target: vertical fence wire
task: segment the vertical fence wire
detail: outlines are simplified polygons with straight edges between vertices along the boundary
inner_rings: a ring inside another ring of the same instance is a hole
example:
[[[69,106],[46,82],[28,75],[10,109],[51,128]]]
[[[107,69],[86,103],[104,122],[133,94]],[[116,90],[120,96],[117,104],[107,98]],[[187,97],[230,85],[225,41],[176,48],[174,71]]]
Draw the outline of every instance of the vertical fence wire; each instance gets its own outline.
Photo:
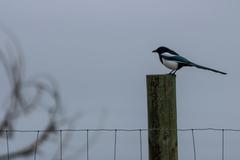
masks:
[[[222,160],[224,160],[224,151],[225,153],[224,148],[224,129],[222,129],[222,137],[221,135],[222,139],[221,137],[222,141]]]
[[[5,131],[6,136],[6,140],[7,152],[7,159],[9,160],[10,159],[10,155],[9,152],[10,154],[9,149],[9,143],[8,130]]]
[[[86,133],[86,139],[87,143],[86,141],[87,145],[86,143],[87,147],[86,145],[87,149],[87,160],[89,160],[89,130],[87,128]]]
[[[63,144],[62,139],[62,130],[59,130],[60,138],[60,160],[63,160],[63,145],[62,142]]]
[[[193,148],[194,160],[197,160],[196,151],[196,145],[195,140],[194,129],[191,129],[192,136]]]
[[[37,149],[38,143],[39,134],[39,130],[38,129],[37,133],[35,146],[34,155],[34,160],[36,160]]]
[[[114,132],[114,160],[116,160],[116,156],[117,152],[116,154],[117,150],[117,129],[115,129]]]
[[[142,131],[143,130],[139,129],[139,135],[140,149],[140,160],[142,160],[143,153],[142,155],[143,152],[142,149]]]

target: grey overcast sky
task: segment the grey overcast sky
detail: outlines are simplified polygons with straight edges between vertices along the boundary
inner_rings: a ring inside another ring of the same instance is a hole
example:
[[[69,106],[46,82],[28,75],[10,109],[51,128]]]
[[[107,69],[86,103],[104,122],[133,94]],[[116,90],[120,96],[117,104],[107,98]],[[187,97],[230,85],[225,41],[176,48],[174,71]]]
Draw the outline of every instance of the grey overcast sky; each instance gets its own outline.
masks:
[[[197,63],[225,71],[228,75],[224,76],[210,72],[193,68],[185,68],[177,73],[177,94],[178,128],[239,128],[240,115],[239,100],[239,87],[240,77],[239,73],[240,45],[240,22],[239,18],[240,12],[240,1],[236,0],[126,0],[45,0],[38,1],[26,0],[18,1],[8,0],[0,0],[0,22],[14,32],[20,41],[25,54],[26,64],[26,73],[29,77],[36,73],[49,73],[57,79],[63,99],[64,112],[70,116],[79,111],[83,116],[75,126],[77,128],[96,128],[100,126],[104,128],[147,128],[146,78],[146,74],[163,74],[170,72],[161,65],[157,56],[150,52],[162,45],[167,46],[193,61]],[[184,153],[184,147],[179,155],[184,159],[192,156]],[[236,160],[237,151],[232,154],[226,155]],[[217,151],[212,157],[219,158]],[[184,144],[186,138],[179,142]],[[101,125],[98,121],[104,121]],[[101,119],[104,114],[104,120]]]

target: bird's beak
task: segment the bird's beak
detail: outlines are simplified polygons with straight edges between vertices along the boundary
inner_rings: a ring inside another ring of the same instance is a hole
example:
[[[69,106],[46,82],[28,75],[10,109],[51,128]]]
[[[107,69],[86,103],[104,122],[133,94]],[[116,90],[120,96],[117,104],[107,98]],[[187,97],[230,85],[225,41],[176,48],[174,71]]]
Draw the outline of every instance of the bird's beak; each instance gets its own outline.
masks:
[[[157,50],[153,50],[152,52],[155,53],[153,52],[157,52]]]

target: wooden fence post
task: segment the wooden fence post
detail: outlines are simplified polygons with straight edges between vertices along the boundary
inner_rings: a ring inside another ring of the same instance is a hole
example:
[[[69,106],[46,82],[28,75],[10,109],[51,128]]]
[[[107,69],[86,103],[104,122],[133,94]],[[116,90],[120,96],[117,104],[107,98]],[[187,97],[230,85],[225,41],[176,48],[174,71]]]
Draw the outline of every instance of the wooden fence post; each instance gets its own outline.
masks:
[[[149,148],[149,160],[178,160],[177,139],[177,122],[176,99],[176,76],[172,75],[147,75],[147,90],[148,112],[148,126],[149,132],[148,130]]]

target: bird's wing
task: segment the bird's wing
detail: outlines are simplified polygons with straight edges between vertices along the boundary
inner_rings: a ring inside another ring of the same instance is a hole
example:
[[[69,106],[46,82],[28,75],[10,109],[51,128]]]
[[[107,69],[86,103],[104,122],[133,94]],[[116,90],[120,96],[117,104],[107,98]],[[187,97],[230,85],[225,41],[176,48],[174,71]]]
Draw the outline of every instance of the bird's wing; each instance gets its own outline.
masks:
[[[189,65],[193,63],[192,62],[185,58],[179,55],[171,56],[166,56],[162,55],[163,58],[170,61],[174,61],[178,63],[187,64]]]
[[[194,66],[198,68],[208,70],[219,73],[224,74],[224,75],[227,74],[227,73],[214,69],[199,65],[194,63],[183,57],[179,55],[171,56],[162,55],[162,59],[163,58],[169,61],[173,61],[179,63],[183,66]]]

